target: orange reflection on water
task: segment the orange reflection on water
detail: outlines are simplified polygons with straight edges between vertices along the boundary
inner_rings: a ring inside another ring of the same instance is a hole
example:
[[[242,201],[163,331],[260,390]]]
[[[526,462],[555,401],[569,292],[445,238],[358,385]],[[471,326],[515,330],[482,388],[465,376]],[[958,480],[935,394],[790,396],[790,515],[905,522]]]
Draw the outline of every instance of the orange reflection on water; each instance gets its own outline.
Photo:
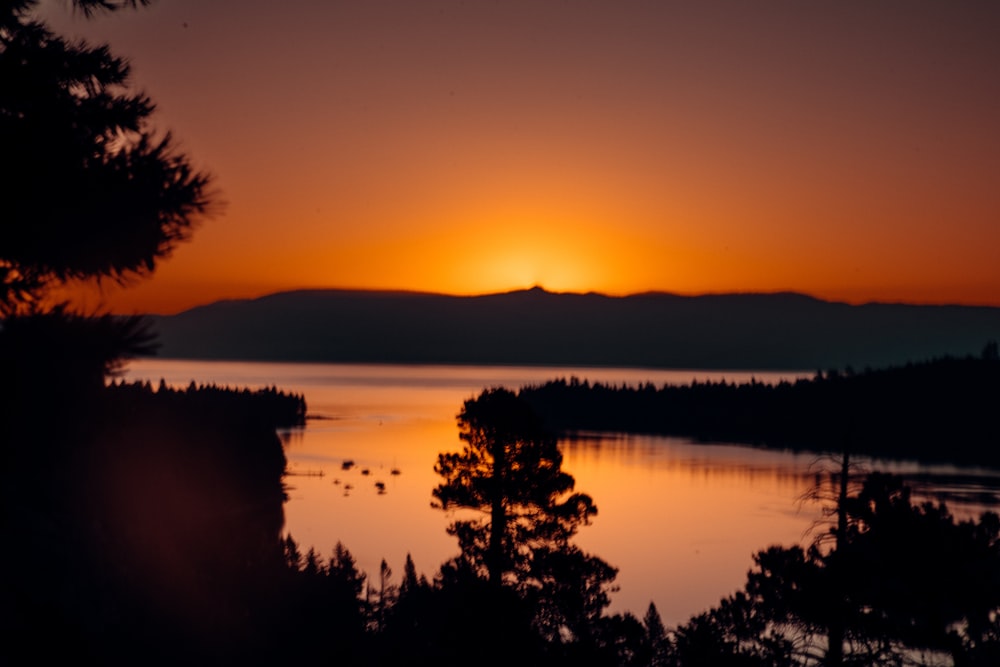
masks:
[[[384,557],[399,577],[407,552],[412,554],[418,571],[432,577],[441,563],[457,553],[457,543],[444,531],[452,517],[430,506],[432,489],[440,482],[432,470],[438,453],[460,449],[455,417],[465,399],[475,397],[484,386],[515,386],[568,375],[611,382],[686,382],[721,375],[695,371],[486,367],[436,367],[162,361],[152,360],[134,364],[129,375],[186,387],[191,380],[234,386],[275,386],[305,394],[311,416],[305,428],[284,433],[288,460],[286,528],[304,551],[311,547],[326,558],[339,540],[350,549],[365,572],[375,573]],[[564,469],[575,477],[578,490],[592,495],[600,511],[594,522],[578,533],[577,544],[619,568],[620,591],[612,596],[612,610],[643,614],[650,601],[655,601],[666,623],[680,623],[741,587],[753,553],[773,543],[798,543],[819,513],[813,505],[800,508],[796,499],[809,487],[812,457],[729,446],[696,445],[679,439],[606,435],[564,441]]]
[[[612,607],[641,614],[652,600],[667,623],[679,623],[716,602],[744,585],[752,554],[773,543],[792,544],[810,538],[805,533],[820,514],[816,505],[797,502],[813,483],[812,457],[719,445],[703,445],[672,438],[608,436],[564,442],[564,467],[576,477],[578,488],[594,496],[600,513],[592,526],[580,532],[577,543],[619,567],[618,583],[621,588]]]
[[[298,441],[293,441],[287,453],[289,460],[289,501],[286,505],[286,529],[304,549],[313,546],[322,556],[329,556],[335,543],[340,541],[354,553],[361,568],[368,572],[377,572],[382,557],[400,574],[407,553],[411,554],[419,570],[431,576],[439,564],[458,551],[454,541],[445,531],[447,520],[443,513],[430,508],[430,491],[437,482],[433,472],[433,455],[455,430],[452,424],[418,420],[396,420],[373,417],[359,417],[311,423]]]

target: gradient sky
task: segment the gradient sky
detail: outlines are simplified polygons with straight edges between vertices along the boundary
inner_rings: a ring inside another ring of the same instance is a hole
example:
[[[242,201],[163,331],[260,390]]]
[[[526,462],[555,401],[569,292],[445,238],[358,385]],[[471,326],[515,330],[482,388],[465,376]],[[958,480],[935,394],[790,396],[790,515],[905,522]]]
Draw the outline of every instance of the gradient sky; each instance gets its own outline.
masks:
[[[118,311],[172,312],[198,303],[301,287],[389,288],[467,294],[542,285],[551,290],[623,294],[651,290],[685,293],[794,290],[856,303],[870,300],[1000,305],[1000,3],[910,0],[888,2],[543,0],[494,2],[450,1],[161,0],[148,9],[85,21],[51,0],[45,13],[58,31],[106,43],[133,63],[133,81],[157,102],[156,126],[171,130],[194,162],[214,174],[226,210],[206,223],[153,276],[124,291],[106,286],[101,303]]]

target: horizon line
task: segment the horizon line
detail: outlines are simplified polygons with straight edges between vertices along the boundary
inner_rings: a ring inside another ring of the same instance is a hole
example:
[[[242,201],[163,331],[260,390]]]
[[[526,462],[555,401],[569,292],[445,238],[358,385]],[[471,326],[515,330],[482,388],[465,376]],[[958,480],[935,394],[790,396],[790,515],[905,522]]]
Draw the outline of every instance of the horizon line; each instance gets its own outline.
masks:
[[[680,298],[697,298],[739,296],[792,296],[805,298],[820,302],[852,306],[885,305],[932,307],[1000,308],[1000,305],[984,303],[964,303],[954,302],[865,299],[852,300],[827,298],[808,292],[788,288],[771,290],[726,290],[695,292],[688,293],[654,289],[631,292],[604,292],[596,290],[552,290],[538,283],[530,287],[520,287],[504,290],[463,293],[403,288],[339,287],[297,287],[281,288],[251,296],[221,298],[201,303],[169,313],[159,313],[147,312],[142,314],[168,317],[215,304],[254,301],[285,294],[326,292],[394,295],[431,296],[453,298],[479,298],[528,293],[538,293],[556,296],[593,296],[613,299],[649,296],[664,296]]]

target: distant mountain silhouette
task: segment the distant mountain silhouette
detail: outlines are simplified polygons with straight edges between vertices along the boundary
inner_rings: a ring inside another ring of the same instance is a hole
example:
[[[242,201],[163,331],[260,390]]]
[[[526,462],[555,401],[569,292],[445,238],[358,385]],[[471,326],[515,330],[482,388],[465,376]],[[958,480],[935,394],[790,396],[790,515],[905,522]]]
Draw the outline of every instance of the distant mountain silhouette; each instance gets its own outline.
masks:
[[[726,369],[816,369],[877,367],[950,355],[979,354],[986,342],[1000,338],[1000,307],[934,306],[872,303],[858,306],[821,300],[797,293],[682,296],[666,293],[647,293],[615,298],[599,294],[555,293],[534,289],[480,296],[455,296],[416,292],[309,290],[279,293],[251,300],[222,301],[169,316],[151,318],[162,343],[161,356],[179,358],[390,363],[569,365]]]

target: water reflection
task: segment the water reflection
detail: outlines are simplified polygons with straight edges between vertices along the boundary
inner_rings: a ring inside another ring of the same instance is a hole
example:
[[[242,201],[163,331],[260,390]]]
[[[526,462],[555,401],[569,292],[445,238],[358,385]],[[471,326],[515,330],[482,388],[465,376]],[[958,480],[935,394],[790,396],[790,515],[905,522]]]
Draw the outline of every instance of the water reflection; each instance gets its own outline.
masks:
[[[898,474],[912,490],[915,502],[931,501],[935,503],[944,502],[956,518],[976,518],[985,511],[996,511],[1000,504],[1000,471],[983,468],[966,468],[950,465],[931,465],[907,462],[861,459],[861,465],[867,470],[878,470]]]
[[[618,434],[584,433],[573,435],[562,440],[566,453],[585,461],[601,461],[618,466],[638,466],[644,468],[697,471],[709,476],[731,477],[735,475],[745,477],[751,481],[759,477],[775,483],[796,485],[815,468],[820,458],[815,454],[798,454],[726,444],[696,443],[687,438]]]
[[[719,598],[742,586],[753,552],[772,543],[795,544],[809,538],[807,532],[821,516],[817,506],[799,501],[814,483],[813,456],[721,445],[700,445],[684,439],[643,436],[585,434],[564,441],[565,467],[575,475],[581,488],[592,494],[600,508],[597,522],[577,537],[581,547],[593,551],[620,568],[619,581],[621,588],[614,605],[638,613],[653,600],[667,623],[678,623],[718,602]]]
[[[349,547],[363,570],[375,574],[383,557],[398,572],[410,552],[419,571],[430,575],[459,549],[444,530],[452,518],[430,507],[431,491],[440,481],[432,471],[437,454],[459,446],[455,416],[464,401],[490,385],[516,386],[570,375],[608,382],[690,382],[691,378],[741,380],[740,375],[688,371],[483,367],[350,366],[323,364],[282,364],[151,360],[132,364],[129,377],[186,386],[190,381],[257,387],[273,385],[305,395],[312,416],[305,427],[281,432],[289,462],[286,528],[300,544],[328,556],[338,540]],[[681,623],[744,585],[752,554],[770,545],[808,543],[824,517],[818,504],[803,500],[817,484],[830,485],[836,466],[818,455],[732,446],[700,444],[678,438],[582,433],[563,440],[563,469],[575,477],[578,490],[593,496],[599,511],[594,523],[578,532],[576,544],[619,568],[620,591],[613,596],[611,611],[631,610],[641,616],[652,599],[667,624]],[[920,495],[948,500],[957,516],[972,516],[997,500],[1000,477],[995,471],[865,460],[863,466],[904,474]],[[788,376],[754,374],[758,381]]]

